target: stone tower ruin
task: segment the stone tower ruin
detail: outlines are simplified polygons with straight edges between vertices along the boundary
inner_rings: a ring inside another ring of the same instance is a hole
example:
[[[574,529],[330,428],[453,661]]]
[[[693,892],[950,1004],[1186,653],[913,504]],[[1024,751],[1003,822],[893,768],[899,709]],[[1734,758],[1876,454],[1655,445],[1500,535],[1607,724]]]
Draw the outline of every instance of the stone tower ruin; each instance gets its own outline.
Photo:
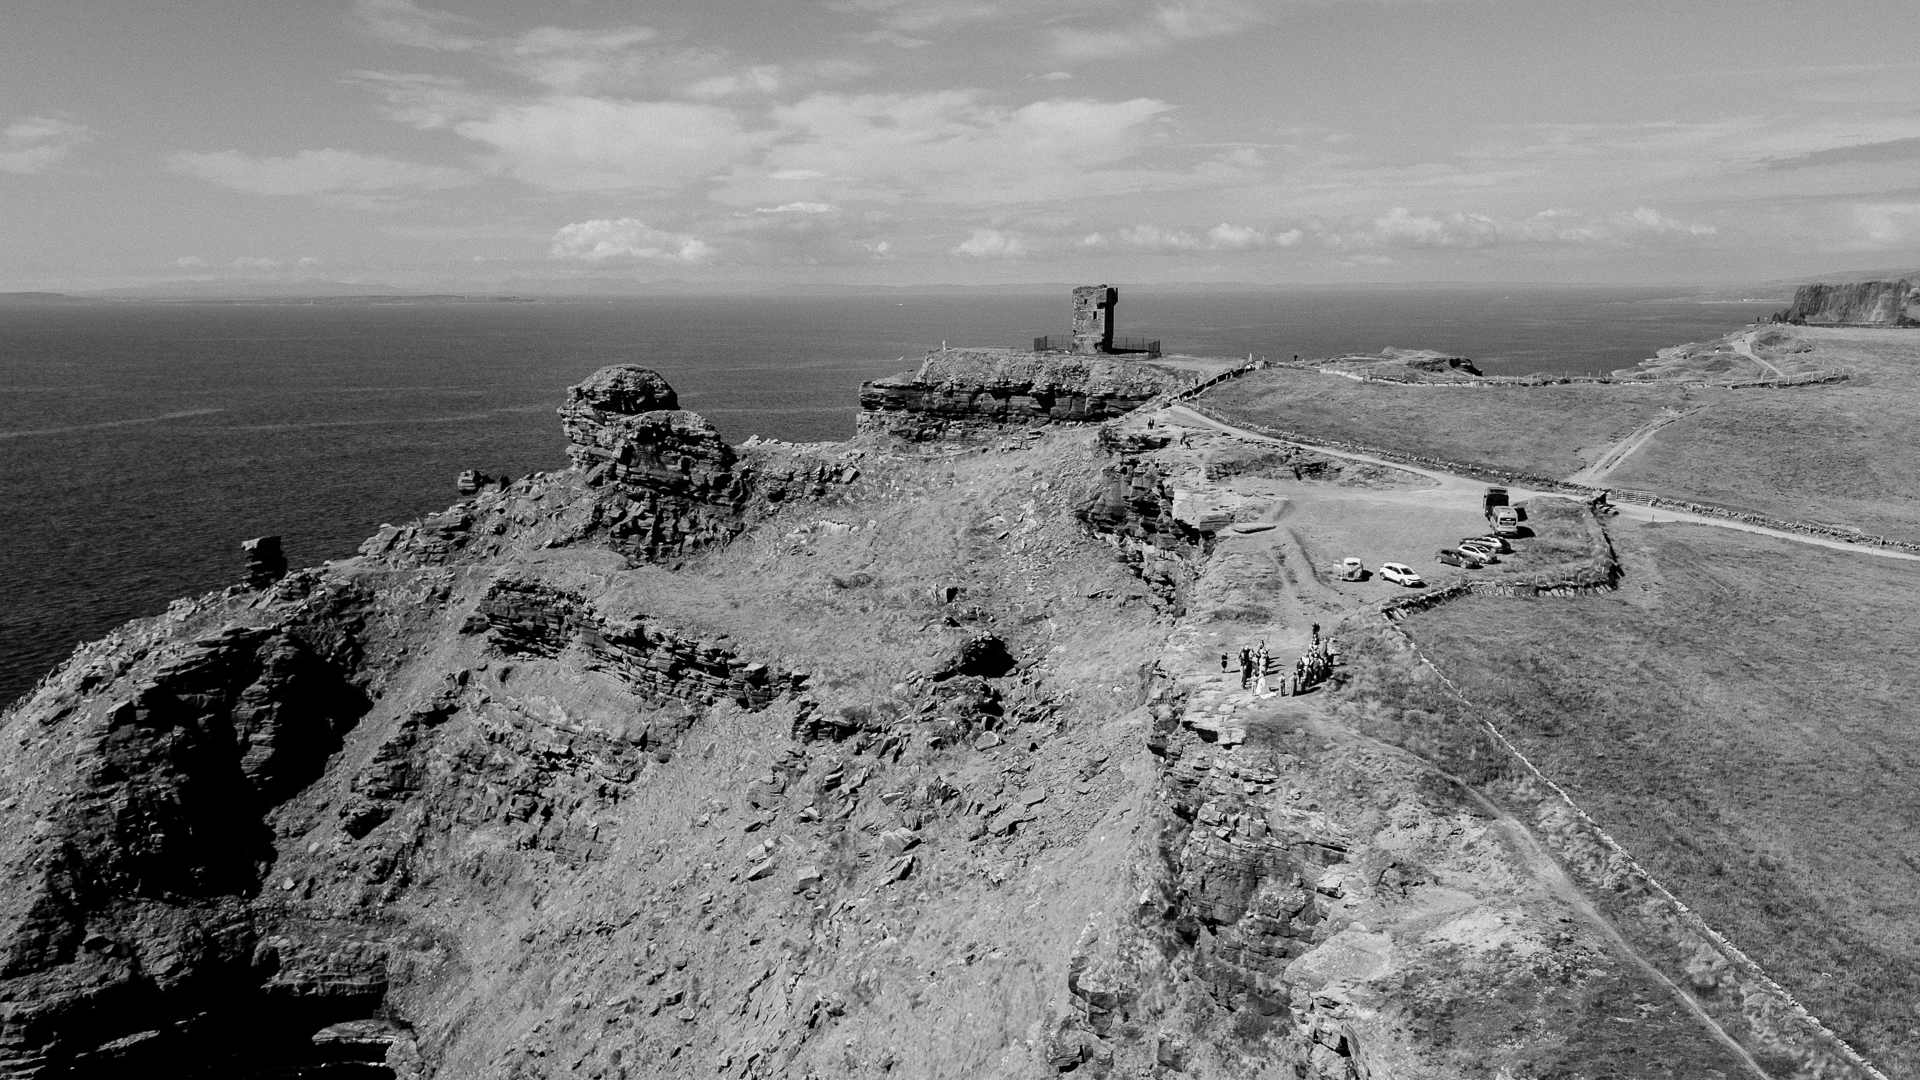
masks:
[[[1117,304],[1118,292],[1116,288],[1103,285],[1078,287],[1073,290],[1074,310],[1072,328],[1072,351],[1077,354],[1104,354],[1112,351],[1114,331],[1114,309]]]

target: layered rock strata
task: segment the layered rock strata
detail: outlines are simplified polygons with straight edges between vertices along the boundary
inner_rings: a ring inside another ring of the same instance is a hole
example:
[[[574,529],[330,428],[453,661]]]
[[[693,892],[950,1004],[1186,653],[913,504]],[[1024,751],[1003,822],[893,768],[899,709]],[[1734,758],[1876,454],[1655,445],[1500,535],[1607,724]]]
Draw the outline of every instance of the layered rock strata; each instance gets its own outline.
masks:
[[[916,372],[862,384],[860,429],[918,440],[940,438],[950,431],[978,425],[1028,425],[1061,422],[1101,422],[1126,414],[1160,394],[1178,390],[1194,381],[1193,376],[1141,362],[1109,357],[993,349],[951,349],[929,353]]]
[[[590,487],[607,484],[631,500],[618,527],[624,545],[652,559],[731,539],[745,528],[745,510],[752,493],[750,477],[738,468],[737,454],[702,416],[679,409],[676,395],[658,374],[640,366],[624,365],[603,368],[570,390],[560,412],[569,443],[568,454]]]
[[[1813,326],[1873,326],[1906,327],[1920,326],[1920,289],[1911,280],[1839,283],[1817,283],[1798,286],[1791,307],[1774,315],[1774,321]]]

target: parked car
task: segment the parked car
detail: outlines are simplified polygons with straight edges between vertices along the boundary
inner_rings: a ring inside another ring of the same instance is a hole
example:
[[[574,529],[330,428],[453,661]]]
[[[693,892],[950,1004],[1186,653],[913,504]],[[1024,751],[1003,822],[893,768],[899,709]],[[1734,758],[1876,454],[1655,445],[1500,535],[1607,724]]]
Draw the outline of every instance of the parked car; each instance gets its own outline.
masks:
[[[1513,551],[1511,544],[1504,538],[1495,534],[1485,534],[1478,536],[1463,538],[1463,542],[1470,540],[1485,543],[1491,546],[1500,554],[1507,554]]]
[[[1469,554],[1487,564],[1498,563],[1497,549],[1483,542],[1471,540],[1463,540],[1458,546],[1461,551]]]
[[[1496,534],[1504,538],[1516,537],[1520,535],[1520,519],[1516,507],[1510,505],[1494,507],[1488,516]]]
[[[1412,568],[1404,564],[1393,562],[1383,562],[1378,571],[1381,578],[1411,588],[1425,587],[1425,582]]]
[[[1449,565],[1457,566],[1467,569],[1480,569],[1484,565],[1482,561],[1467,551],[1450,548],[1441,548],[1436,556],[1436,562]]]
[[[1347,581],[1362,581],[1367,577],[1367,573],[1361,560],[1356,557],[1344,557],[1341,563],[1341,579]]]

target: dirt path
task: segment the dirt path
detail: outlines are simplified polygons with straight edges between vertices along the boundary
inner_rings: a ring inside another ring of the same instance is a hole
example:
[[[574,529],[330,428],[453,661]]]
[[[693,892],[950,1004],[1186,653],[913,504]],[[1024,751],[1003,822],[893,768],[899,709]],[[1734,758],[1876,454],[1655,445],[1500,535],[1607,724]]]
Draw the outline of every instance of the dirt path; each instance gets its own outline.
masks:
[[[1614,508],[1620,517],[1635,521],[1685,523],[1746,532],[1839,551],[1898,560],[1920,562],[1920,555],[1896,549],[1852,544],[1838,540],[1764,527],[1744,522],[1664,508],[1655,508],[1635,503],[1615,503]],[[1458,493],[1477,502],[1485,482],[1361,453],[1338,450],[1307,442],[1296,442],[1265,436],[1203,415],[1183,405],[1172,405],[1165,411],[1179,423],[1222,431],[1248,440],[1300,447],[1332,457],[1378,465],[1422,476],[1437,481],[1442,491],[1450,495]],[[1565,496],[1561,493],[1510,486],[1510,496],[1517,501],[1536,496]]]
[[[1635,430],[1604,452],[1596,461],[1564,479],[1566,483],[1596,486],[1648,441],[1660,429],[1702,409],[1697,408],[1689,410],[1663,410],[1655,419]]]
[[[1734,338],[1730,343],[1735,351],[1741,355],[1752,360],[1772,374],[1776,378],[1785,378],[1785,373],[1771,362],[1757,355],[1752,348],[1757,332],[1750,331]]]
[[[1745,1064],[1755,1077],[1770,1080],[1769,1075],[1739,1042],[1732,1037],[1699,1003],[1694,997],[1646,958],[1591,901],[1534,834],[1518,819],[1507,813],[1477,790],[1462,782],[1462,786],[1492,819],[1489,824],[1500,833],[1508,848],[1534,878],[1606,935],[1620,951],[1649,976],[1666,987],[1708,1030]]]

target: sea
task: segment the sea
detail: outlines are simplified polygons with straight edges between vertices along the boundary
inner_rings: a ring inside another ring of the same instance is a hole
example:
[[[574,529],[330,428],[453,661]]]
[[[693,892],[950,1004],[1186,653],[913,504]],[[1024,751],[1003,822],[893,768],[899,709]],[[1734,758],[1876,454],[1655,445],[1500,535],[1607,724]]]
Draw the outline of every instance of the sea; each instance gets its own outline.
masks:
[[[1063,290],[672,296],[581,300],[241,302],[17,301],[0,305],[0,703],[13,700],[80,644],[131,618],[161,613],[171,599],[225,587],[242,577],[241,539],[277,533],[295,567],[348,556],[383,523],[405,521],[456,502],[455,477],[463,468],[516,476],[567,465],[556,409],[567,387],[606,363],[637,363],[657,369],[677,390],[683,407],[706,415],[731,442],[756,434],[801,442],[850,436],[860,382],[909,369],[942,344],[1022,346],[1067,329],[1070,301]],[[1165,351],[1214,356],[1321,357],[1404,346],[1472,357],[1489,373],[1602,372],[1635,364],[1664,346],[1719,337],[1784,305],[1778,297],[1702,303],[1673,288],[1368,287],[1206,291],[1122,287],[1116,319],[1120,334],[1161,339]]]

